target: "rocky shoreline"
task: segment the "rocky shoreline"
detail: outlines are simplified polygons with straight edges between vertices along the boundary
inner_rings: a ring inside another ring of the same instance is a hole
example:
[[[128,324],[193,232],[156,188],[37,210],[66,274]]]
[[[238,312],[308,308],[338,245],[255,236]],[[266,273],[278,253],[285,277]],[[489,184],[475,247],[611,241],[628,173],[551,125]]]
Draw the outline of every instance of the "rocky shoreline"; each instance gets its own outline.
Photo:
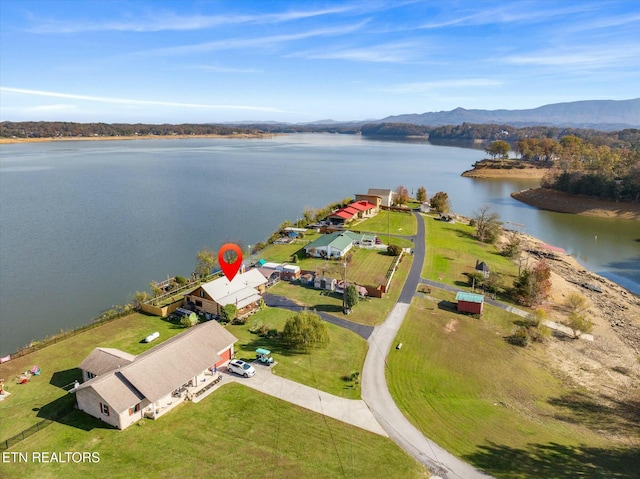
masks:
[[[619,219],[640,221],[640,204],[636,203],[630,203],[596,199],[591,197],[579,195],[572,195],[557,191],[545,188],[535,188],[512,193],[513,198],[530,205],[543,209],[558,212],[605,218],[615,218]]]

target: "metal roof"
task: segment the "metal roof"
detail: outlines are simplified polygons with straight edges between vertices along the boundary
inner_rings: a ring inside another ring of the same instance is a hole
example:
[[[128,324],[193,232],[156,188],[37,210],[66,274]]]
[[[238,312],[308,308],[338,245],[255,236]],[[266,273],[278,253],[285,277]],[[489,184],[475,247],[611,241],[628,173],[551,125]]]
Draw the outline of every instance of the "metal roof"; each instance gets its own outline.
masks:
[[[462,292],[458,292],[456,295],[456,301],[462,301],[476,303],[483,303],[484,301],[484,295],[472,293]]]

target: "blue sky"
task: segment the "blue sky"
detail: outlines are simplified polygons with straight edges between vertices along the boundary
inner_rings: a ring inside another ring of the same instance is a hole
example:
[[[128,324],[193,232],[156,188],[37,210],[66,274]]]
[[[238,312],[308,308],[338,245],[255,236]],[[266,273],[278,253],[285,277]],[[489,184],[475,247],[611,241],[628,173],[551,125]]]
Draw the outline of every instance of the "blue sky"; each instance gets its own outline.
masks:
[[[553,1],[549,0],[493,1],[376,1],[234,1],[0,0],[0,121],[41,120],[168,123],[230,122],[243,120],[305,122],[324,119],[345,120],[377,119],[390,115],[465,108],[494,109],[532,108],[551,103],[595,99],[627,99],[640,97],[640,1]]]

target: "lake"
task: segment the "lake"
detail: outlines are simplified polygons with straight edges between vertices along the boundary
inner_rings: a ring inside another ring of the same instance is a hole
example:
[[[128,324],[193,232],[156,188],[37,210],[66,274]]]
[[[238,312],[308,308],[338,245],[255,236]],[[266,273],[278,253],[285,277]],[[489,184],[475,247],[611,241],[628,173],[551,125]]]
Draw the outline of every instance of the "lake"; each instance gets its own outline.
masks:
[[[149,282],[175,275],[189,276],[194,269],[196,252],[207,247],[214,250],[227,241],[250,245],[263,240],[286,219],[296,221],[306,207],[318,207],[375,188],[407,187],[410,193],[425,185],[429,196],[440,190],[448,192],[454,212],[470,217],[481,205],[489,205],[506,221],[522,224],[518,229],[569,251],[586,267],[640,294],[640,226],[638,222],[581,217],[538,210],[510,198],[510,192],[538,185],[536,180],[485,180],[460,177],[460,173],[485,156],[482,150],[432,145],[425,142],[394,142],[373,140],[354,135],[320,134],[294,134],[261,139],[169,139],[126,141],[74,141],[0,145],[0,355],[8,354],[35,339],[85,324],[113,305],[130,302],[136,291],[149,290]]]

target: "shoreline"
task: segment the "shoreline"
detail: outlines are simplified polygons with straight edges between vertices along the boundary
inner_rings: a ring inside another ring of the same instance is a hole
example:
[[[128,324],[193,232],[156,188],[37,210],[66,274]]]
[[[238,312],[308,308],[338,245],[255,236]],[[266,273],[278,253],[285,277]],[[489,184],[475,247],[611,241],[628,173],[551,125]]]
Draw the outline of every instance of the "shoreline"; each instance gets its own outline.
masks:
[[[515,168],[511,169],[505,169],[485,168],[475,169],[476,168],[462,172],[461,176],[475,178],[486,178],[490,179],[494,178],[503,179],[542,179],[548,171],[547,169],[536,169],[532,168],[520,169]]]
[[[640,221],[640,204],[636,203],[629,203],[595,199],[591,197],[579,195],[573,195],[545,188],[535,188],[511,193],[511,197],[526,204],[542,209],[551,211],[603,218],[611,218],[635,221]]]
[[[275,133],[256,133],[252,134],[246,133],[239,133],[227,135],[140,135],[118,136],[98,136],[64,137],[28,138],[0,138],[0,145],[5,144],[35,143],[50,142],[81,141],[94,141],[141,140],[164,139],[181,139],[224,138],[238,138],[242,139],[253,138],[267,138],[280,135]]]

